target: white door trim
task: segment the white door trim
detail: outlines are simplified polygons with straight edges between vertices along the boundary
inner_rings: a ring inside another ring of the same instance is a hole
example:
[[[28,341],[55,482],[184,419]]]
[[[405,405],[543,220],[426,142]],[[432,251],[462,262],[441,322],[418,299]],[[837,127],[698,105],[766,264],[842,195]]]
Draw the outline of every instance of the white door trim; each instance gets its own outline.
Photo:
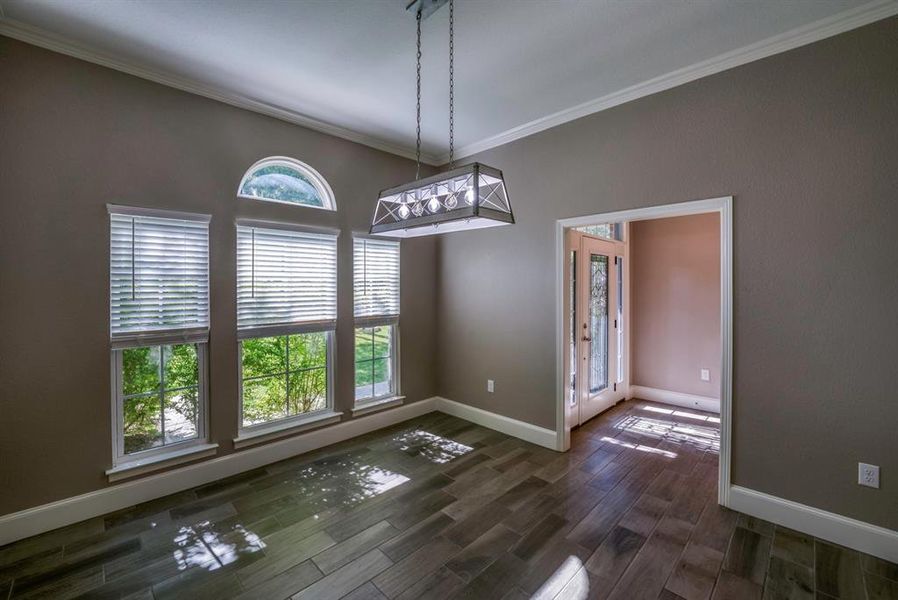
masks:
[[[732,245],[733,227],[733,196],[716,198],[596,214],[557,220],[555,225],[556,303],[556,448],[560,451],[566,451],[570,445],[570,430],[565,426],[564,385],[565,320],[564,309],[564,279],[565,267],[564,234],[566,228],[585,226],[601,222],[624,222],[708,213],[718,213],[720,217],[721,321],[721,384],[720,395],[721,443],[720,447],[718,501],[722,506],[730,506],[731,443],[732,435],[732,393],[733,321],[732,317],[733,295],[733,249]]]

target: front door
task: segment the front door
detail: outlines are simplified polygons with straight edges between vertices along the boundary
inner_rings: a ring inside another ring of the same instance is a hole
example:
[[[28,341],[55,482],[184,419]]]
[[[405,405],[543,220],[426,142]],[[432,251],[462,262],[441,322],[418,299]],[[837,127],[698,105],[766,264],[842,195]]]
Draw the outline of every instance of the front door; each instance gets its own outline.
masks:
[[[622,244],[585,235],[579,235],[579,248],[576,254],[572,305],[572,350],[569,362],[571,367],[570,398],[572,405],[572,425],[580,425],[625,398],[624,386],[618,385],[621,371],[618,367],[623,357],[617,350],[622,341],[620,336],[622,297],[619,293],[622,253]]]

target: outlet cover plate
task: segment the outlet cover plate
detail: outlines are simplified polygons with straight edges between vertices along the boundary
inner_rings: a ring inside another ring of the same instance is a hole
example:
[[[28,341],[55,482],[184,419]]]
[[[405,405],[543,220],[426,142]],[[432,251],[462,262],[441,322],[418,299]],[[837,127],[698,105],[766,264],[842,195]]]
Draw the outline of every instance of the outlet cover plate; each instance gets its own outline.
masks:
[[[710,381],[710,370],[708,369],[701,369],[700,372],[700,377],[702,381]]]
[[[487,390],[490,394],[494,392],[494,380],[489,379],[488,381],[487,379]]]
[[[878,489],[880,487],[879,482],[879,466],[862,463],[858,463],[858,484],[864,486]]]

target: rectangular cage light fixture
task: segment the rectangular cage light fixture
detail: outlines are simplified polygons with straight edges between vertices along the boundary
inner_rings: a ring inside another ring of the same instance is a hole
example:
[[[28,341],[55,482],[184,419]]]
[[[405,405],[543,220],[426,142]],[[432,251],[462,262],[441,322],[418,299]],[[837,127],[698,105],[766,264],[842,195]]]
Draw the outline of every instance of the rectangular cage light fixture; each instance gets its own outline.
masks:
[[[379,196],[370,232],[385,237],[406,238],[514,224],[514,218],[501,171],[479,163],[473,163],[423,179],[382,191]]]

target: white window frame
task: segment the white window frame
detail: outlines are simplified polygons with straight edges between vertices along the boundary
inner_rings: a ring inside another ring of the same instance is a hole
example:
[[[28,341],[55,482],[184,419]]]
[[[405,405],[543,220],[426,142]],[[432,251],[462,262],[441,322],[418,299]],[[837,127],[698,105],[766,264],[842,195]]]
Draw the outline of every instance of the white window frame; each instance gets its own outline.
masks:
[[[354,410],[363,411],[374,406],[387,405],[392,405],[393,401],[400,402],[404,399],[401,388],[400,349],[400,315],[392,315],[390,316],[354,317],[353,342],[353,394]],[[357,362],[355,358],[355,337],[359,329],[390,325],[392,332],[391,363],[392,388],[387,394],[360,399],[356,398],[355,373]],[[396,240],[362,233],[353,233],[353,259],[355,255],[355,246],[356,240],[365,239],[394,242],[401,247],[400,243]],[[355,269],[355,260],[353,260],[353,273]],[[400,277],[400,296],[401,294],[401,275]]]
[[[283,156],[273,156],[259,160],[249,168],[241,179],[237,192],[238,198],[268,202],[273,202],[303,208],[307,208],[337,212],[337,207],[334,193],[325,178],[316,170],[309,165],[294,158]],[[244,185],[256,170],[270,166],[280,166],[296,170],[308,179],[316,189],[325,206],[317,206],[264,197],[246,195],[241,193]]]
[[[336,318],[322,322],[310,322],[255,326],[237,330],[238,421],[238,436],[233,440],[237,449],[315,426],[326,425],[340,420],[342,413],[336,412],[334,407],[336,350],[336,322]],[[326,367],[327,375],[326,406],[318,410],[244,427],[243,410],[243,340],[324,332],[327,336],[327,350]],[[238,218],[235,223],[237,227],[253,227],[332,235],[339,239],[340,231],[336,229],[272,221]],[[339,262],[339,243],[335,260]],[[252,168],[257,168],[262,161]]]
[[[215,454],[219,444],[209,442],[208,405],[208,327],[153,331],[111,336],[110,368],[111,378],[111,399],[112,467],[105,472],[111,482],[138,475],[143,473]],[[126,454],[124,450],[124,410],[123,353],[125,349],[180,344],[192,344],[196,346],[198,375],[197,386],[197,438]],[[109,213],[185,220],[210,221],[212,216],[151,208],[130,207],[110,204],[107,208]]]

